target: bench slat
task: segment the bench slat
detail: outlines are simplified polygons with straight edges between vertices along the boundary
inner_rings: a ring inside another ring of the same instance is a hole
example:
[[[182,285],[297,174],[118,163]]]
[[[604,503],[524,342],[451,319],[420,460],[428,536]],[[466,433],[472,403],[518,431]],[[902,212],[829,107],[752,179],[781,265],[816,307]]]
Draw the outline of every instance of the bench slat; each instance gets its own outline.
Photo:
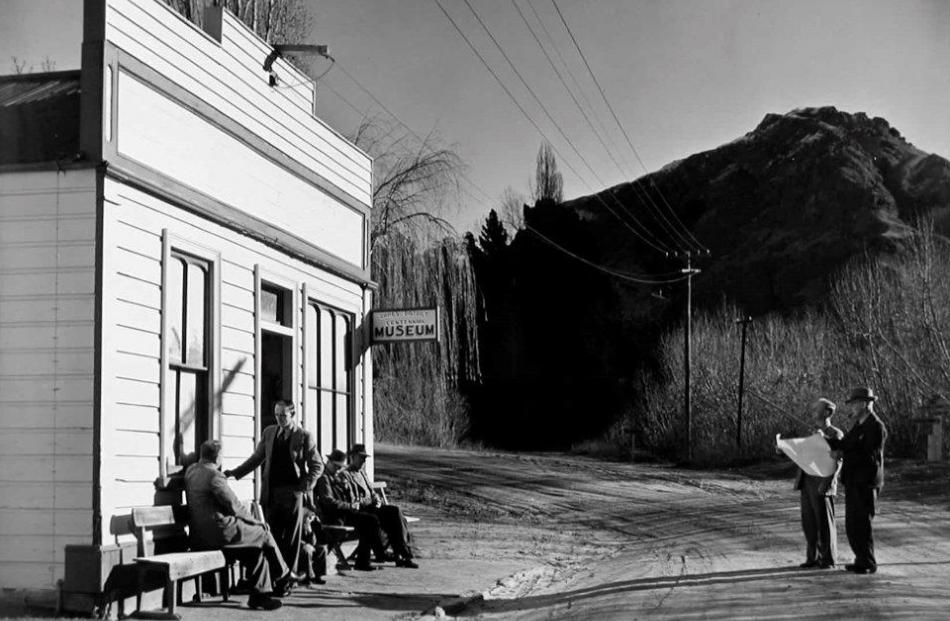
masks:
[[[168,577],[173,580],[189,577],[223,568],[226,566],[225,555],[220,551],[201,551],[197,552],[172,553],[146,557],[140,557],[133,559],[138,565],[158,569],[167,572]]]
[[[173,526],[177,523],[182,524],[187,524],[188,520],[187,506],[180,506],[164,505],[162,506],[140,507],[132,507],[132,523],[135,528],[151,528],[163,526]]]

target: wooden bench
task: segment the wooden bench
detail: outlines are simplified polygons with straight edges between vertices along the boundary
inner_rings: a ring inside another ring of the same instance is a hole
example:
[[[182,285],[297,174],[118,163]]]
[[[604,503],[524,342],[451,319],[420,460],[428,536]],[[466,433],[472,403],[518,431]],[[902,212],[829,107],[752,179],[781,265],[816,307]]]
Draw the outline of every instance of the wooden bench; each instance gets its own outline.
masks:
[[[322,524],[321,522],[318,527],[314,530],[318,542],[324,545],[333,552],[337,560],[336,566],[338,570],[340,569],[347,570],[351,568],[347,559],[347,555],[342,551],[342,544],[349,541],[354,541],[358,539],[358,535],[355,528],[351,526]],[[317,520],[313,522],[316,524]]]
[[[389,504],[385,491],[387,487],[387,483],[384,481],[374,481],[372,484],[373,490],[382,498],[383,504]],[[420,521],[421,518],[404,515],[406,522],[411,524]]]
[[[142,592],[146,585],[146,575],[150,572],[161,573],[165,580],[165,594],[168,610],[168,618],[181,619],[175,612],[180,597],[179,580],[196,578],[196,601],[201,601],[201,591],[200,576],[212,572],[219,572],[223,600],[228,601],[228,564],[222,551],[190,551],[185,527],[188,523],[188,506],[173,506],[139,507],[131,509],[131,526],[138,543],[137,556],[134,560],[138,569],[139,586],[136,599],[137,614],[141,614]],[[147,531],[152,531],[152,538],[147,538]]]
[[[338,560],[338,569],[342,564],[346,569],[350,568],[342,551],[341,545],[345,542],[357,539],[356,529],[350,526],[322,524],[318,516],[313,520],[316,527],[312,526],[318,543],[324,545],[332,551]],[[258,520],[265,521],[263,509],[260,503],[256,501],[249,501],[249,510],[253,517]]]

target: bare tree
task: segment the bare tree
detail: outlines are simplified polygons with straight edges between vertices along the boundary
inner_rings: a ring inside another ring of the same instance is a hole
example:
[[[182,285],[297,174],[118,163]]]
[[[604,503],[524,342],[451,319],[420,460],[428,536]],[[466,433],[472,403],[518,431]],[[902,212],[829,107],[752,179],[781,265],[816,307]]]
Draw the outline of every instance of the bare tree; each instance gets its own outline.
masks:
[[[403,344],[397,347],[376,347],[374,351],[376,426],[380,438],[413,443],[455,445],[468,431],[468,411],[458,387],[460,382],[478,375],[478,350],[476,328],[477,290],[468,252],[445,216],[457,201],[462,163],[457,154],[433,133],[420,140],[376,119],[365,119],[354,132],[353,141],[374,156],[373,212],[371,233],[373,277],[380,285],[376,306],[387,308],[404,308],[437,305],[441,310],[441,329],[444,337],[440,343]]]
[[[25,60],[21,60],[16,56],[12,56],[11,59],[13,72],[18,75],[30,72],[33,68],[27,69],[27,65]]]
[[[271,43],[280,42],[299,42],[310,32],[311,18],[302,0],[222,0],[225,7],[262,38]],[[167,4],[198,26],[203,26],[204,10],[208,0],[164,0]]]
[[[539,148],[536,165],[535,178],[531,188],[534,201],[545,200],[550,200],[556,203],[563,202],[563,182],[562,175],[558,170],[554,151],[550,143],[544,141]]]
[[[501,221],[513,231],[524,230],[524,206],[527,201],[527,197],[513,189],[511,186],[505,188],[501,198],[501,204],[498,212]]]

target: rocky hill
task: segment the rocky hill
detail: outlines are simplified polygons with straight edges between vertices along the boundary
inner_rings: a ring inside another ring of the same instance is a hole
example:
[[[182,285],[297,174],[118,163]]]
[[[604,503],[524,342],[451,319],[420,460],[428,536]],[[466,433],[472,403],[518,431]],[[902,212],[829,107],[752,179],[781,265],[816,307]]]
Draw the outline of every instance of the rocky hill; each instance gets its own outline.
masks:
[[[826,295],[829,276],[857,254],[897,251],[910,229],[922,217],[933,219],[941,233],[950,233],[950,161],[918,150],[884,119],[825,107],[798,109],[783,115],[769,113],[754,130],[730,143],[670,164],[643,178],[605,190],[599,197],[583,197],[566,203],[603,243],[601,259],[619,270],[662,273],[678,267],[677,262],[664,258],[633,237],[603,205],[621,203],[654,231],[663,231],[661,220],[641,198],[648,191],[658,205],[661,201],[654,188],[659,188],[680,219],[711,251],[711,257],[700,264],[704,274],[695,281],[699,303],[716,301],[725,294],[753,313],[795,307]]]

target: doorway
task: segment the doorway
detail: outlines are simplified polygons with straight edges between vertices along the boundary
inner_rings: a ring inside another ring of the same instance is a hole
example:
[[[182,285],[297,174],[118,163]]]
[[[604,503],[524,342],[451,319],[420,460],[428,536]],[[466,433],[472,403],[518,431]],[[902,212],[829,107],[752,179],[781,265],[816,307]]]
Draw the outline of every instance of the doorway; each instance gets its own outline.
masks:
[[[261,406],[260,417],[262,430],[268,426],[276,423],[274,408],[277,401],[282,399],[293,401],[293,339],[289,336],[268,331],[265,328],[262,332],[261,363]]]

